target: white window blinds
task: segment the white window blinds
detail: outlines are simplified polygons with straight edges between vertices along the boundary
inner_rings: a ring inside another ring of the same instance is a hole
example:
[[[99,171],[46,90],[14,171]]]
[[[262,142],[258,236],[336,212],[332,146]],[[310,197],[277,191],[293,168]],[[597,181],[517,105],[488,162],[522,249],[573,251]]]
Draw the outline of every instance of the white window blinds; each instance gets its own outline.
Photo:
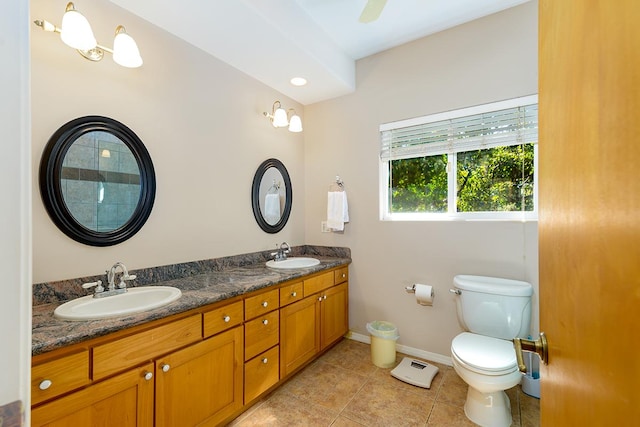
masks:
[[[477,150],[505,146],[519,145],[525,143],[537,143],[538,133],[537,95],[475,107],[382,125],[380,129],[381,139],[381,160],[385,161]],[[512,104],[520,104],[506,108],[500,108]]]

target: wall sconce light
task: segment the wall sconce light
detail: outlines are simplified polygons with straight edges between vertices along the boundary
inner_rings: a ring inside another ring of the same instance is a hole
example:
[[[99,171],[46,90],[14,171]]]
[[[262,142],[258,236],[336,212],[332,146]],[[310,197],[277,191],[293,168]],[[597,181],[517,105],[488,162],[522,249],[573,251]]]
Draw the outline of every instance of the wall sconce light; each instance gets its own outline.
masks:
[[[288,127],[288,130],[292,132],[302,132],[302,124],[301,119],[292,107],[286,112],[279,101],[275,101],[273,104],[271,113],[266,112],[262,113],[265,117],[269,118],[273,126],[277,128],[280,127]]]
[[[92,61],[100,61],[104,56],[104,52],[111,53],[115,62],[122,66],[132,68],[136,68],[141,66],[143,62],[138,49],[137,45],[132,37],[127,34],[125,29],[122,25],[118,25],[115,31],[114,46],[112,49],[99,45],[93,34],[91,27],[87,19],[76,10],[73,3],[69,2],[66,7],[65,13],[62,19],[62,28],[59,28],[55,25],[45,20],[37,20],[33,23],[40,27],[45,31],[50,32],[59,33],[62,41],[69,46],[75,49],[85,58]]]

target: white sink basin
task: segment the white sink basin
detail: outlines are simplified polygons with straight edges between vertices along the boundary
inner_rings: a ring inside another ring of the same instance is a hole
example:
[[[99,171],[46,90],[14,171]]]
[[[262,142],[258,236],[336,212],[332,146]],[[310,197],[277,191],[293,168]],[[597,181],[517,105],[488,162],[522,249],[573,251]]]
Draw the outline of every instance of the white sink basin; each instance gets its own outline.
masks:
[[[129,287],[126,293],[99,298],[95,298],[91,295],[69,301],[57,307],[54,312],[54,317],[65,320],[93,320],[119,316],[146,311],[166,305],[180,298],[181,292],[178,288],[163,286]]]
[[[315,258],[303,257],[292,257],[284,260],[278,261],[271,260],[266,262],[266,266],[271,268],[280,269],[289,269],[304,268],[314,266],[320,264],[319,260]]]

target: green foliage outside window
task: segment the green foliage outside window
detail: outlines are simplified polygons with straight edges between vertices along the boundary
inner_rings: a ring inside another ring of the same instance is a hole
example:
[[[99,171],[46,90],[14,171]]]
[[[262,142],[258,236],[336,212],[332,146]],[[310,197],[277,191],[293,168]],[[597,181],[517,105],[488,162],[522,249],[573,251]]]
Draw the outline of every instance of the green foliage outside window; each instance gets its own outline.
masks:
[[[447,212],[447,196],[448,192],[447,175],[447,155],[442,155],[414,158],[391,161],[391,190],[390,212],[428,212],[432,213]]]
[[[457,153],[456,182],[456,212],[533,211],[534,153],[533,144],[526,144]],[[391,212],[413,212],[446,213],[448,189],[447,154],[433,156],[396,160],[390,162],[390,172],[391,186],[389,207]]]
[[[470,152],[458,153],[457,158],[457,211],[462,212],[533,211],[533,194],[534,152],[532,143],[527,145],[501,147]]]

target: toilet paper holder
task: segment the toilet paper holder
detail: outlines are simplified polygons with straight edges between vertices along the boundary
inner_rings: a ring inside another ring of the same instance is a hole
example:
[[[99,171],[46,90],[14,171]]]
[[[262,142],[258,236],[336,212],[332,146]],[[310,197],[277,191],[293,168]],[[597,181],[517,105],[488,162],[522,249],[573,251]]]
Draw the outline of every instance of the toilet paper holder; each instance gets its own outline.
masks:
[[[409,293],[415,293],[416,291],[415,287],[417,286],[414,283],[413,285],[407,286],[405,288],[406,292]]]

